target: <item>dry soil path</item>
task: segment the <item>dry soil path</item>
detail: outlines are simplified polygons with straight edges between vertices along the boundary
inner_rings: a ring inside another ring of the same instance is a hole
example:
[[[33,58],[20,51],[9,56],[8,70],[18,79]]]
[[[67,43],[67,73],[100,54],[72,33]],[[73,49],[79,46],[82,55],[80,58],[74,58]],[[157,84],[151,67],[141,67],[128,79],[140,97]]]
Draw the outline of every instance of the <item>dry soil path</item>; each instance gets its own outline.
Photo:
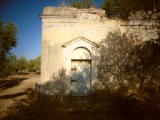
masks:
[[[38,82],[40,78],[40,75],[39,74],[31,73],[27,75],[20,75],[12,76],[12,78],[18,78],[22,79],[20,80],[18,85],[13,86],[10,88],[4,89],[0,89],[0,119],[4,116],[6,115],[6,111],[11,105],[16,100],[27,96],[25,95],[30,91],[35,89],[35,85],[37,81]]]

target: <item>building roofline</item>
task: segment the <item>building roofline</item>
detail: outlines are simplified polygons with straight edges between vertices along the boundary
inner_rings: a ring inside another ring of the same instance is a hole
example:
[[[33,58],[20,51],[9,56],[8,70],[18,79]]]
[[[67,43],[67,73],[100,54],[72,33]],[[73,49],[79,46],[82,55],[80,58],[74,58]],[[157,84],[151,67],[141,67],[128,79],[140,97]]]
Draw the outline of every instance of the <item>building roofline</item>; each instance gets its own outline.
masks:
[[[98,47],[96,48],[100,47],[98,44],[86,38],[81,36],[82,37],[78,37],[66,42],[61,46],[63,47],[67,47],[67,46],[80,40],[86,41],[87,42],[93,45],[94,46]]]

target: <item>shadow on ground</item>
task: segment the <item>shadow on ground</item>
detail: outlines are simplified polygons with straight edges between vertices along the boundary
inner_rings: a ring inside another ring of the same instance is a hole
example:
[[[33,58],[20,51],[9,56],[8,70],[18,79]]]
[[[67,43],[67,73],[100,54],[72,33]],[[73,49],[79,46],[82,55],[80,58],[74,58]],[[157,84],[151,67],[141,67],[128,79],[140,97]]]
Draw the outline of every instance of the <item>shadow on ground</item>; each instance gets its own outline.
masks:
[[[31,89],[29,89],[27,93],[26,93],[28,97],[24,99],[16,100],[9,109],[7,115],[3,120],[83,120],[81,119],[88,120],[159,120],[160,111],[160,107],[157,106],[157,103],[153,105],[153,102],[148,103],[146,100],[146,102],[139,100],[138,100],[131,96],[124,96],[118,93],[111,93],[107,92],[103,93],[94,93],[89,96],[82,97],[74,96],[66,96],[64,97],[56,96],[40,95],[36,93]]]
[[[27,78],[13,78],[10,80],[0,80],[0,89],[6,89],[14,87],[20,85],[21,81],[22,83],[23,81],[29,79]]]
[[[32,91],[34,90],[30,88],[28,90],[27,88],[24,92],[20,92],[13,94],[9,94],[0,96],[0,99],[12,99],[13,98],[22,96],[27,94],[31,92]]]

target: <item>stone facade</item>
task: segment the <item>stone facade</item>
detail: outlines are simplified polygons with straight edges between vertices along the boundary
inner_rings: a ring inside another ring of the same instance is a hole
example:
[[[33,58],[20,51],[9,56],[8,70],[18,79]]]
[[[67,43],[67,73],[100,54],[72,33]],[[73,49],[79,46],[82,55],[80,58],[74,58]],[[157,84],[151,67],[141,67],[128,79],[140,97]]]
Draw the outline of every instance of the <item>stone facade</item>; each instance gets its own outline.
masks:
[[[78,94],[76,95],[83,94],[88,94],[91,90],[93,82],[96,80],[96,62],[98,58],[97,56],[100,45],[98,44],[101,40],[105,39],[109,32],[117,31],[121,33],[128,31],[132,32],[136,35],[142,40],[156,39],[158,36],[156,32],[156,28],[152,27],[156,23],[149,23],[145,21],[139,20],[132,20],[129,22],[125,22],[118,20],[113,20],[105,18],[105,11],[100,9],[93,8],[87,9],[79,9],[68,7],[44,7],[43,14],[39,16],[42,20],[42,44],[41,67],[41,78],[40,83],[41,87],[41,91],[48,91],[43,86],[49,82],[53,73],[58,75],[58,71],[62,69],[62,68],[66,70],[67,77],[66,80],[69,86],[69,89],[71,89],[72,84],[80,84],[75,79],[84,79],[80,81],[84,82],[81,88],[85,87],[83,85],[88,86],[90,90],[86,89],[86,91],[78,92],[74,92]],[[72,82],[73,73],[79,71],[87,70],[88,68],[84,68],[72,67],[82,63],[81,67],[85,66],[89,66],[89,71],[90,72],[83,74],[85,75],[80,75],[76,73],[74,74],[81,76],[81,78],[76,77]],[[85,83],[85,77],[87,73],[90,76],[86,78],[89,79],[89,83]],[[76,88],[80,91],[80,88]],[[148,36],[148,32],[150,36]]]

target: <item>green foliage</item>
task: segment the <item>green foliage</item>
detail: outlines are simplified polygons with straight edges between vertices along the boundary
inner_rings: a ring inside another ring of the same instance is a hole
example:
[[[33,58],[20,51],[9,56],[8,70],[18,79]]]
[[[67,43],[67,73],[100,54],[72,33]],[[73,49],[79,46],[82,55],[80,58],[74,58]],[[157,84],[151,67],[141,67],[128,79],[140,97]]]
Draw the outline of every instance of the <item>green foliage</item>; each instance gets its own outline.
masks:
[[[33,59],[32,59],[28,61],[27,69],[30,71],[36,71],[35,64],[36,66],[36,61]]]
[[[115,18],[115,17],[119,16],[120,13],[119,12],[118,13],[119,9],[118,5],[116,5],[115,1],[111,0],[105,0],[103,4],[102,3],[100,7],[106,11],[106,13],[107,17],[111,18]]]
[[[145,12],[148,18],[151,18],[153,14],[158,13],[160,12],[160,1],[158,0],[105,0],[103,4],[101,4],[101,8],[105,10],[107,14],[107,18],[108,17],[110,18],[117,17],[124,19],[128,19],[128,16],[132,13],[130,12],[134,13],[141,10]]]
[[[156,41],[147,41],[143,43],[140,45],[136,46],[136,48],[130,53],[128,61],[125,67],[126,71],[127,77],[130,81],[132,81],[136,79],[139,81],[139,85],[141,89],[144,88],[151,88],[158,87],[160,84],[160,58],[159,54],[160,48],[160,41],[158,40],[154,40]]]
[[[2,77],[0,78],[5,78],[9,76],[10,75],[14,74],[17,67],[16,61],[17,61],[16,55],[8,55],[5,59],[5,61],[3,63],[5,66],[1,72],[0,76]]]
[[[0,56],[2,57],[6,55],[7,54],[9,54],[10,49],[11,49],[17,45],[17,30],[18,30],[16,26],[15,26],[13,22],[9,22],[8,24],[4,24],[4,23],[1,19],[0,22]]]
[[[39,54],[39,57],[38,55],[36,59],[32,59],[28,61],[27,69],[30,71],[35,71],[40,72],[41,66],[40,68],[41,64],[41,56]]]
[[[100,42],[101,46],[100,51],[99,49],[100,54],[99,58],[100,58],[98,65],[98,79],[104,84],[102,85],[106,84],[106,87],[117,87],[122,85],[125,81],[121,81],[123,80],[126,80],[125,72],[125,67],[127,63],[128,57],[128,56],[130,53],[135,47],[139,42],[139,40],[138,40],[131,34],[127,36],[127,34],[120,35],[122,34],[119,33],[109,33],[106,39]]]
[[[73,7],[80,9],[85,8],[95,7],[94,6],[94,0],[77,0],[79,1],[75,0],[72,0],[70,6]]]
[[[24,56],[20,56],[20,58],[18,58],[17,63],[18,71],[19,69],[22,73],[22,70],[26,70],[27,68],[27,61],[25,57]]]
[[[41,55],[39,55],[38,57],[37,55],[36,62],[36,68],[35,66],[37,72],[38,70],[40,73],[41,69]]]
[[[11,73],[12,69],[10,69],[10,68],[12,61],[10,61],[12,56],[11,54],[10,56],[10,50],[14,47],[16,47],[17,43],[17,32],[18,28],[15,26],[13,22],[8,22],[10,23],[6,24],[0,19],[0,64],[1,62],[0,69],[0,78],[6,77]]]
[[[158,54],[159,54],[160,48],[160,43],[159,39],[154,41],[138,42],[141,40],[137,40],[133,35],[126,35],[128,34],[121,35],[117,33],[109,33],[109,34],[105,40],[101,41],[100,56],[100,60],[98,66],[98,76],[99,82],[100,84],[105,86],[105,89],[111,89],[113,90],[120,89],[122,93],[126,95],[129,94],[133,94],[137,97],[144,99],[144,95],[151,96],[153,91],[158,92],[159,87],[160,83],[160,58]]]

